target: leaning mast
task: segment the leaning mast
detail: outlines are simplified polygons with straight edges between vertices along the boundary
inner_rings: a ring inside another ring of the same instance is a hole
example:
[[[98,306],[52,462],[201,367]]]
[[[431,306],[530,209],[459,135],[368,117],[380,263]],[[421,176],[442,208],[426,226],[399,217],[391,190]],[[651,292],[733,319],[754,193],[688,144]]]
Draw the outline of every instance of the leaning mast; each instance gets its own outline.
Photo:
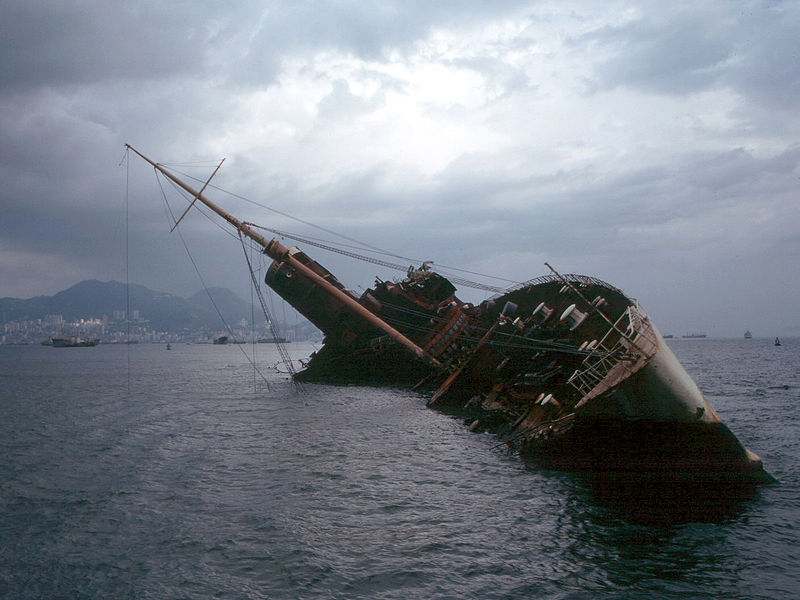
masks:
[[[242,234],[248,237],[262,247],[265,254],[274,260],[286,263],[309,278],[317,285],[346,305],[348,309],[383,331],[392,339],[404,346],[418,358],[434,368],[441,368],[441,363],[434,357],[362,305],[353,297],[345,293],[291,255],[290,250],[275,238],[268,240],[249,226],[207,198],[202,191],[198,191],[128,144],[126,148],[134,152],[159,172],[190,194],[233,226]]]

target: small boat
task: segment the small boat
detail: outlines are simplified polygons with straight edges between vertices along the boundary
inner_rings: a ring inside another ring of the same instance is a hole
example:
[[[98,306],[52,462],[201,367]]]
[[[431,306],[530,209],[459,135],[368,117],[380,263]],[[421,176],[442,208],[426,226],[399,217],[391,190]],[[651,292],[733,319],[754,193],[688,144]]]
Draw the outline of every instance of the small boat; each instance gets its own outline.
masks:
[[[220,336],[216,338],[214,338],[212,343],[215,345],[223,345],[228,343],[228,336]]]
[[[749,330],[746,330],[745,334],[744,332],[744,339],[748,340],[751,339],[752,339],[752,334]]]
[[[171,345],[169,342],[166,346],[167,351],[168,350],[171,350]]]
[[[91,338],[85,338],[76,335],[60,338],[52,338],[52,346],[61,348],[68,347],[91,347],[96,346],[99,342],[99,340]]]
[[[774,346],[781,346],[781,343],[778,337],[776,337],[774,342]]]

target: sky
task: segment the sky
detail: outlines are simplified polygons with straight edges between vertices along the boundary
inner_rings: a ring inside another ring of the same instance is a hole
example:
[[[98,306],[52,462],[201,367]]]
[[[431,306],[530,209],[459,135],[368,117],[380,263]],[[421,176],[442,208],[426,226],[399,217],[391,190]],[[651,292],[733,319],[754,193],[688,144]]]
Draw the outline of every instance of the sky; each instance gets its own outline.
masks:
[[[403,258],[382,257],[404,265],[425,260],[503,279],[467,278],[502,286],[547,274],[546,260],[561,272],[597,276],[638,299],[665,335],[695,332],[739,337],[749,328],[755,336],[800,335],[800,3],[788,1],[650,2],[479,1],[208,1],[4,0],[0,6],[0,298],[51,295],[85,279],[129,281],[185,297],[207,286],[224,286],[249,299],[249,274],[240,243],[200,212],[192,211],[172,234],[169,212],[182,213],[187,203],[142,160],[125,152],[125,143],[203,183],[224,157],[207,195],[241,219],[304,237],[353,245],[352,239]],[[403,273],[298,244],[356,292]],[[462,299],[479,302],[489,293],[463,288]]]

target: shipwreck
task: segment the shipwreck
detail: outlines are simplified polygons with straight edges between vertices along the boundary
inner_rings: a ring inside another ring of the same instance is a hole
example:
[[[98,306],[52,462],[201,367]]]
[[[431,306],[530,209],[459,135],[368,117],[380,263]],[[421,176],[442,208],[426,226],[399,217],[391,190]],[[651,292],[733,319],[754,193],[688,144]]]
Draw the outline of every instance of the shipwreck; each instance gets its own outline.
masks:
[[[771,481],[758,456],[745,448],[725,424],[674,355],[643,307],[616,287],[590,276],[560,273],[545,263],[551,273],[518,285],[476,305],[459,300],[455,285],[427,263],[409,267],[404,278],[392,282],[376,280],[375,285],[358,296],[302,250],[263,236],[256,227],[233,216],[172,173],[128,146],[166,177],[228,222],[241,235],[253,240],[272,261],[264,282],[325,334],[324,342],[295,376],[304,381],[406,386],[426,391],[429,406],[463,416],[471,430],[491,431],[514,451],[546,468],[596,473],[631,474],[702,481]]]

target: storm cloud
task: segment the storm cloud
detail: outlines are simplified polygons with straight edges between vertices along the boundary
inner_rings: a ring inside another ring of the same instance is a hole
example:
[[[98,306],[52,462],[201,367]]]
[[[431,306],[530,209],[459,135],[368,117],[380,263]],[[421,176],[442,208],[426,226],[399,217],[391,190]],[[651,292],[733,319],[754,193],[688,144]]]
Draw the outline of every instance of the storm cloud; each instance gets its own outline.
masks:
[[[234,214],[269,227],[329,241],[335,231],[408,260],[427,260],[520,282],[545,273],[545,259],[561,271],[599,276],[641,300],[665,334],[701,330],[713,335],[800,334],[800,315],[795,307],[800,256],[800,117],[795,109],[800,91],[800,6],[790,2],[671,3],[449,2],[100,2],[72,2],[5,2],[0,10],[0,172],[2,176],[0,238],[0,296],[27,297],[58,292],[84,278],[125,279],[178,295],[192,295],[201,285],[182,244],[184,239],[208,286],[227,286],[246,298],[248,279],[240,245],[199,213],[192,213],[172,235],[161,190],[149,166],[124,152],[125,142],[203,182],[225,157],[210,194]],[[314,248],[304,248],[357,290],[396,273]],[[168,186],[163,187],[173,211],[183,211],[183,200]],[[485,293],[464,289],[464,299],[481,300]]]

